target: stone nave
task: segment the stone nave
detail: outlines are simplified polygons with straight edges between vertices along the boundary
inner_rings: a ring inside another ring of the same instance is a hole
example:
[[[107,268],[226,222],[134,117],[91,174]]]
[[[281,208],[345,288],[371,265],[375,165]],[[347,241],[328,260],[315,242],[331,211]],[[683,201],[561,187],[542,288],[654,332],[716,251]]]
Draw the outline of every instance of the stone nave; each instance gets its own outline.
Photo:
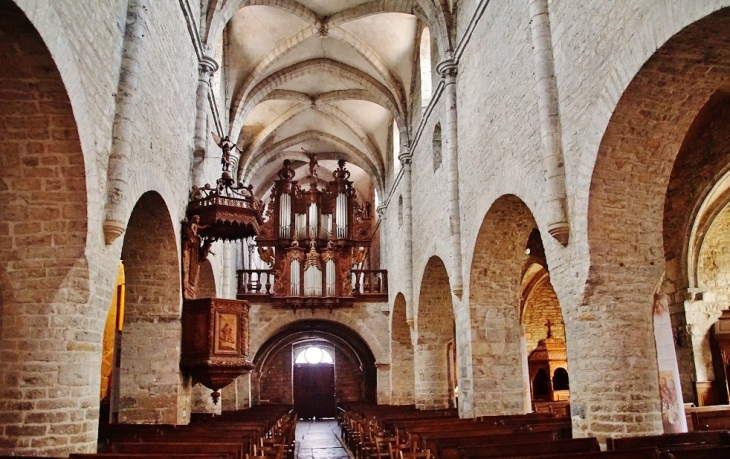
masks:
[[[188,424],[192,413],[238,410],[265,403],[293,403],[306,410],[312,387],[327,387],[316,406],[355,401],[434,408],[458,407],[459,417],[527,413],[539,402],[569,400],[573,437],[653,434],[674,429],[682,403],[727,404],[727,364],[719,318],[730,306],[730,179],[730,2],[725,0],[616,0],[596,2],[557,0],[99,0],[0,0],[0,405],[0,454],[55,456],[95,451],[99,422]],[[245,339],[248,368],[211,403],[210,391],[183,369],[183,301],[211,297],[249,302]],[[255,237],[190,236],[191,189],[217,182],[220,165],[264,212]]]

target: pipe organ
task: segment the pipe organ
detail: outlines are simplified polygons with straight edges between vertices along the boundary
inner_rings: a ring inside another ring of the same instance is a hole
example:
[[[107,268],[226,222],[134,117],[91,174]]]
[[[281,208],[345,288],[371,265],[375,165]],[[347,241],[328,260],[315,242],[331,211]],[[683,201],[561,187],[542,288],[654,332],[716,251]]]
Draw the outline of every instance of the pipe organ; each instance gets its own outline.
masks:
[[[351,304],[353,300],[364,295],[387,295],[387,272],[382,270],[362,270],[370,246],[373,224],[370,201],[358,202],[357,195],[344,160],[340,160],[331,180],[323,185],[318,176],[318,166],[314,155],[310,155],[309,176],[300,183],[294,180],[295,173],[289,160],[285,160],[274,181],[264,220],[256,241],[259,252],[269,254],[267,259],[270,269],[248,269],[239,271],[238,298],[253,301],[269,301],[280,307],[332,308]]]

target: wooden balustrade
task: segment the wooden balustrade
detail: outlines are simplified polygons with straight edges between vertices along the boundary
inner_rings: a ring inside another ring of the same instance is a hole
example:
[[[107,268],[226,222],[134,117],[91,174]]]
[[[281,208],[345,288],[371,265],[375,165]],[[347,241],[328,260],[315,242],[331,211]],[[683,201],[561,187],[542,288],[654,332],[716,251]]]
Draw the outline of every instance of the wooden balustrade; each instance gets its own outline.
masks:
[[[275,279],[274,270],[272,269],[250,269],[248,270],[240,270],[237,272],[238,280],[238,288],[237,286],[238,295],[271,295],[273,292],[273,287]]]
[[[238,271],[237,297],[240,299],[248,299],[251,301],[257,301],[250,296],[261,297],[262,301],[269,301],[273,294],[273,288],[275,281],[275,274],[273,269],[248,269]],[[363,297],[377,295],[387,296],[388,292],[388,287],[387,270],[351,270],[351,280],[353,288],[352,293],[352,297]],[[311,299],[317,297],[305,297]],[[305,298],[302,294],[298,296]],[[322,291],[327,291],[325,287]],[[264,297],[270,297],[265,300]]]
[[[353,295],[357,296],[360,295],[383,294],[387,295],[388,289],[387,270],[352,270],[353,284]]]

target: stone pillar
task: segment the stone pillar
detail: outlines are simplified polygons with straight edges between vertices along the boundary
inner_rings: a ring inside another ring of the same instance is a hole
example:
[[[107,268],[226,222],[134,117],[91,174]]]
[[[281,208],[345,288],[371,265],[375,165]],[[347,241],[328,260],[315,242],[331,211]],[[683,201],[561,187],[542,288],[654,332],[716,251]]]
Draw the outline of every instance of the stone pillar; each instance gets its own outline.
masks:
[[[192,412],[195,413],[221,414],[222,406],[224,403],[224,399],[227,394],[223,390],[222,393],[221,398],[217,404],[213,402],[211,395],[212,390],[199,383],[192,387]]]
[[[457,121],[457,108],[456,85],[457,65],[453,59],[449,58],[439,63],[437,69],[444,83],[443,93],[445,97],[445,121],[442,133],[442,141],[445,146],[445,162],[447,173],[447,186],[448,192],[450,244],[452,261],[451,266],[451,275],[450,284],[452,290],[460,299],[463,291],[462,256],[460,218],[458,156]]]
[[[377,379],[377,404],[391,404],[391,364],[387,363],[376,363]]]
[[[127,211],[131,209],[129,193],[129,161],[131,154],[134,128],[135,110],[138,105],[140,80],[139,75],[143,49],[142,40],[148,32],[147,16],[148,0],[129,0],[126,27],[117,93],[111,152],[109,160],[107,183],[107,197],[103,229],[106,245],[111,244],[125,231],[128,217]]]
[[[413,303],[415,296],[413,290],[413,254],[412,242],[413,238],[412,221],[411,162],[412,158],[409,145],[402,145],[399,157],[402,167],[402,176],[401,180],[403,203],[404,255],[404,295],[406,298],[406,318],[409,324],[413,322]]]
[[[446,345],[441,343],[433,344],[417,344],[414,355],[415,370],[415,398],[416,408],[424,410],[429,409],[443,409],[449,407],[448,367]]]
[[[208,113],[209,105],[208,98],[211,88],[211,79],[213,75],[218,68],[217,62],[209,56],[203,56],[199,62],[199,71],[198,84],[196,94],[196,112],[193,160],[193,185],[203,185],[205,179],[199,175],[204,171],[203,165],[206,155],[206,150],[208,143]]]
[[[520,324],[520,338],[522,369],[523,392],[524,396],[524,412],[529,413],[533,411],[532,407],[531,392],[531,384],[529,372],[529,367],[526,338],[526,333],[524,324]]]
[[[222,261],[222,275],[221,294],[223,298],[228,298],[235,299],[235,292],[232,293],[231,284],[236,285],[235,281],[231,282],[233,276],[231,264],[231,252],[233,245],[232,243],[225,241],[221,243]]]
[[[558,92],[555,75],[550,22],[548,11],[548,0],[533,0],[530,4],[531,26],[535,70],[542,143],[543,147],[542,151],[546,188],[546,195],[544,199],[549,216],[548,232],[563,246],[567,245],[569,237],[569,225],[568,220],[564,162],[562,146],[562,134],[560,121]]]

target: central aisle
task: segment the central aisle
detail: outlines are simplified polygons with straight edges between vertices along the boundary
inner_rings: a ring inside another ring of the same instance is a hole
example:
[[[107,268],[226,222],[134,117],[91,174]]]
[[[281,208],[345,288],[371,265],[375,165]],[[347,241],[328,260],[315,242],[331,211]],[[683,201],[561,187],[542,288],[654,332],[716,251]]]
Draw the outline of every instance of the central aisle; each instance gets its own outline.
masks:
[[[339,427],[336,421],[320,421],[314,422],[301,420],[297,422],[296,431],[296,459],[349,459],[348,453],[343,447],[338,437]]]

